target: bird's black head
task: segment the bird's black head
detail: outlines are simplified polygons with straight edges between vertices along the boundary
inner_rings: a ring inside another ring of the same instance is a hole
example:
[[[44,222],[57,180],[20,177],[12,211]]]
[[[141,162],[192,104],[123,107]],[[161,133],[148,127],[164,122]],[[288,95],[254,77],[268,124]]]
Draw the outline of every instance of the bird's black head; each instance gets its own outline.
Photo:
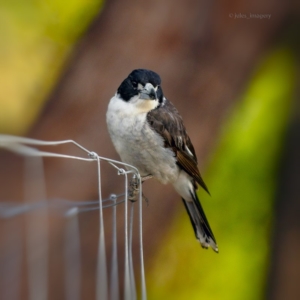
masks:
[[[162,103],[163,99],[163,92],[160,85],[161,81],[160,76],[156,73],[150,70],[142,69],[137,69],[132,71],[126,79],[122,82],[117,91],[117,92],[123,100],[128,101],[133,97],[139,95],[141,99],[149,100],[154,99],[158,99],[159,103]]]

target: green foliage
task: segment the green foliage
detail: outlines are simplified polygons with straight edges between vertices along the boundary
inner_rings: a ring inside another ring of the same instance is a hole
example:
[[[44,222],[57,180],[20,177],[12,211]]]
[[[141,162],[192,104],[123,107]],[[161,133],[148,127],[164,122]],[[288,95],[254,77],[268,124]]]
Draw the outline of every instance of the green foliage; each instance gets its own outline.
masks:
[[[215,153],[211,158],[211,163],[208,171],[204,176],[212,194],[211,198],[202,191],[200,196],[218,242],[220,253],[216,255],[212,250],[204,251],[195,240],[188,218],[183,209],[176,219],[159,252],[150,264],[148,275],[148,285],[149,299],[190,299],[238,300],[263,299],[269,257],[271,249],[270,240],[270,228],[272,224],[273,202],[276,189],[277,168],[290,109],[292,96],[295,86],[294,56],[286,49],[279,49],[270,54],[263,62],[252,79],[241,100],[237,104],[227,122],[223,127],[219,144]]]
[[[100,10],[103,1],[99,0],[11,0],[0,0],[0,108],[0,132],[19,134],[25,133],[36,117],[47,95],[53,87],[61,69],[73,45],[85,30],[91,21]]]

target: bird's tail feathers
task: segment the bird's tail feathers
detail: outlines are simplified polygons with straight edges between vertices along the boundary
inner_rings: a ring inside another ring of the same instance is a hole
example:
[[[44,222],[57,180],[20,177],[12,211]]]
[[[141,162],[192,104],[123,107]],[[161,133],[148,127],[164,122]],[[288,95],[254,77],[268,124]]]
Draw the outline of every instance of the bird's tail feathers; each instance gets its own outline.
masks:
[[[189,215],[196,237],[199,241],[202,247],[207,249],[207,248],[211,247],[214,251],[218,253],[218,247],[216,241],[205,214],[201,204],[197,196],[196,191],[190,191],[191,196],[192,200],[188,201],[182,198],[184,204]]]

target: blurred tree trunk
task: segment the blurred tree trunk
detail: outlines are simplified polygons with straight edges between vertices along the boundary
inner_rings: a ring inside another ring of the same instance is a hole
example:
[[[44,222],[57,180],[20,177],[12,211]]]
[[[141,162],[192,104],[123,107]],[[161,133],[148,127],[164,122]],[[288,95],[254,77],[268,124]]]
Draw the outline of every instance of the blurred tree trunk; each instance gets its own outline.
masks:
[[[199,158],[200,170],[203,170],[209,154],[217,140],[222,122],[237,98],[258,60],[283,27],[290,8],[288,2],[272,0],[260,1],[231,1],[215,2],[190,0],[172,1],[147,2],[128,0],[126,1],[108,1],[102,13],[95,21],[86,35],[78,45],[68,63],[65,72],[48,100],[44,110],[29,136],[36,139],[51,140],[73,139],[102,156],[118,159],[108,136],[105,121],[105,114],[109,99],[113,96],[121,81],[135,68],[147,68],[160,73],[165,96],[173,102],[182,115]],[[60,196],[69,199],[95,199],[97,195],[96,176],[86,164],[82,164],[76,169],[72,166],[72,162],[52,160],[46,164],[48,191],[48,197]],[[183,209],[181,202],[171,189],[152,182],[146,182],[144,191],[146,195],[151,187],[150,205],[145,210],[144,237],[145,255],[149,256],[153,253],[177,208]],[[95,258],[98,235],[97,231],[88,231],[83,228],[83,254],[85,258],[83,295],[85,299],[92,299],[94,295]],[[112,191],[122,190],[111,181],[114,171],[108,167],[102,175],[103,196]],[[0,177],[3,183],[1,194],[6,195],[13,185],[11,181],[17,182],[20,178],[7,176],[7,171],[0,170]],[[270,19],[239,18],[239,13],[248,13],[270,14]],[[63,295],[57,290],[51,289],[51,299],[60,299]],[[97,229],[97,215],[87,221]],[[3,154],[2,158],[8,166],[11,157]],[[52,254],[57,252],[57,241],[52,243]],[[51,284],[56,285],[60,279],[58,275]],[[20,199],[19,191],[15,190],[15,198]],[[57,273],[54,264],[51,268],[53,273]],[[61,146],[56,151],[63,151],[65,147]]]
[[[278,196],[275,211],[275,225],[273,229],[274,234],[273,241],[273,250],[270,271],[267,299],[278,300],[284,299],[293,300],[300,299],[300,289],[299,285],[300,271],[300,207],[300,155],[300,102],[298,101],[296,105],[286,139],[286,145],[282,160],[278,185]]]

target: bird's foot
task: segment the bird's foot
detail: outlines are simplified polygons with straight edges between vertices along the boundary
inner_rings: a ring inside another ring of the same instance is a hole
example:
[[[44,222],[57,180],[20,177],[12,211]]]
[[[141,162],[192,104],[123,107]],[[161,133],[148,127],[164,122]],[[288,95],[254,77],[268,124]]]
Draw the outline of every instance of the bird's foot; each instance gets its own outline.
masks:
[[[147,197],[142,193],[142,199],[146,202],[147,206],[149,205],[149,201]]]
[[[139,182],[138,177],[134,175],[130,182],[129,186],[128,199],[133,202],[137,201],[136,200],[136,197],[139,193]],[[141,177],[141,183],[142,183],[147,180],[152,178],[153,176],[149,174],[143,177]],[[149,201],[144,195],[142,192],[142,198],[147,204],[148,206]]]
[[[150,174],[147,175],[141,178],[142,183],[143,183],[147,180],[152,178],[153,176]],[[147,197],[142,193],[143,200],[147,203],[147,207],[149,205],[149,201]]]
[[[128,199],[133,202],[137,201],[136,200],[136,197],[139,191],[139,181],[137,177],[137,176],[134,175],[130,182],[129,186]]]
[[[141,178],[142,183],[143,183],[147,180],[152,178],[153,176],[150,174],[147,175],[142,177]]]

